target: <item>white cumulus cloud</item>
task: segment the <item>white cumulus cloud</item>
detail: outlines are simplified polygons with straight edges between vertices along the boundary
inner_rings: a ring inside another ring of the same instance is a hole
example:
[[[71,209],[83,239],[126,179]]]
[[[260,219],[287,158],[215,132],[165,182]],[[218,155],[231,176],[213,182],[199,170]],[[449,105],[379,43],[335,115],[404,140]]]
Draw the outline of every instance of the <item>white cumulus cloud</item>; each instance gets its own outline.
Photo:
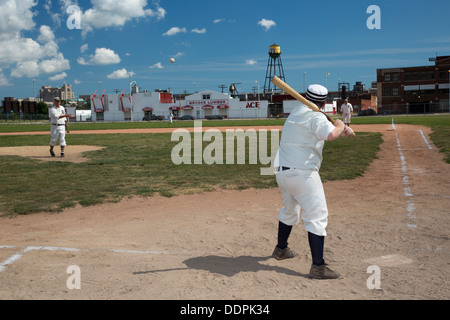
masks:
[[[90,8],[81,14],[81,27],[83,30],[83,34],[92,31],[96,28],[121,27],[126,23],[134,19],[138,19],[148,17],[160,20],[164,18],[167,12],[161,7],[158,4],[154,10],[147,8],[147,0],[124,0],[120,1],[110,0],[91,0],[92,8]]]
[[[162,69],[164,68],[162,64],[160,63],[162,62],[159,62],[151,66],[148,67],[151,69]]]
[[[31,9],[38,4],[33,0],[0,0],[0,33],[2,36],[7,33],[14,33],[19,32],[25,30],[32,30],[35,26],[33,19],[33,13]]]
[[[68,75],[64,72],[62,72],[62,73],[54,75],[54,76],[49,77],[49,80],[54,81],[58,81],[63,79]]]
[[[127,68],[123,68],[123,69],[116,70],[112,73],[107,76],[108,79],[120,79],[127,78],[130,76],[136,75],[135,74],[135,73],[131,71],[129,72],[125,69]]]
[[[205,34],[206,32],[206,28],[198,29],[199,28],[195,28],[191,30],[191,32],[201,34]]]
[[[187,31],[188,30],[184,27],[181,28],[177,27],[172,27],[166,32],[161,35],[166,36],[171,36],[175,35],[179,33],[186,33]]]
[[[37,60],[31,60],[17,63],[17,65],[12,69],[11,74],[12,77],[20,78],[24,76],[31,78],[39,76],[40,74],[53,73],[59,72],[65,70],[70,69],[70,64],[68,60],[63,57],[62,53],[58,53],[57,55],[49,59]]]
[[[77,59],[77,62],[82,65],[102,65],[115,64],[120,63],[121,59],[120,59],[119,55],[112,50],[107,48],[96,48],[94,56],[93,54],[89,55],[86,60],[86,58],[85,57],[81,57]]]
[[[265,28],[266,31],[268,31],[268,30],[276,25],[275,21],[272,20],[268,20],[263,18],[263,19],[258,22],[258,26],[259,25]]]
[[[63,54],[61,53],[60,53],[50,59],[47,59],[43,60],[39,63],[40,71],[44,73],[54,73],[58,72],[62,70],[66,70],[70,68],[70,65],[68,60],[64,58]]]
[[[253,59],[248,59],[247,61],[246,59],[246,64],[249,65],[256,65],[257,63],[257,61]]]
[[[36,15],[34,8],[39,2],[32,0],[0,0],[0,68],[2,72],[0,76],[0,85],[6,85],[10,83],[5,74],[9,71],[10,76],[19,78],[24,76],[31,77],[36,77],[41,74],[50,73],[60,73],[65,70],[70,69],[70,64],[60,51],[53,31],[49,26],[43,25],[38,28],[39,32],[36,38],[32,38],[24,36],[24,31],[36,30],[36,24],[33,19]]]
[[[44,43],[53,42],[55,39],[54,33],[53,32],[49,26],[44,25],[40,27],[40,33],[37,39],[40,43]]]

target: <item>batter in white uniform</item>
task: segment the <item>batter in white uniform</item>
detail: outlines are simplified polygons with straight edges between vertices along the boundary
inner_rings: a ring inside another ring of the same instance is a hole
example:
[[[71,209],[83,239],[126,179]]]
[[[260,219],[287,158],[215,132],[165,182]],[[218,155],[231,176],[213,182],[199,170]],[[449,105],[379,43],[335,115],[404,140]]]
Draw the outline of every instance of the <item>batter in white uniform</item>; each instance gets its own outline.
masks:
[[[65,127],[66,119],[70,117],[70,114],[66,114],[64,108],[60,104],[60,99],[61,98],[57,97],[54,99],[54,103],[50,111],[51,134],[50,145],[50,153],[52,157],[56,157],[53,149],[59,139],[61,151],[61,157],[64,157],[64,153],[66,144],[65,137]]]
[[[324,239],[326,232],[328,212],[325,195],[319,172],[322,161],[322,152],[325,140],[331,141],[341,136],[349,136],[353,134],[353,130],[345,125],[342,121],[336,120],[334,125],[328,121],[324,114],[316,112],[301,104],[293,110],[284,124],[278,152],[279,162],[276,177],[281,193],[283,206],[279,214],[278,242],[273,253],[274,258],[281,260],[294,257],[296,253],[288,247],[287,241],[293,226],[300,222],[300,213],[306,229],[312,257],[312,263],[310,274],[311,278],[326,279],[332,279],[340,277],[338,273],[328,268],[323,258]],[[310,85],[305,97],[320,108],[324,107],[328,92],[326,88],[320,85]]]

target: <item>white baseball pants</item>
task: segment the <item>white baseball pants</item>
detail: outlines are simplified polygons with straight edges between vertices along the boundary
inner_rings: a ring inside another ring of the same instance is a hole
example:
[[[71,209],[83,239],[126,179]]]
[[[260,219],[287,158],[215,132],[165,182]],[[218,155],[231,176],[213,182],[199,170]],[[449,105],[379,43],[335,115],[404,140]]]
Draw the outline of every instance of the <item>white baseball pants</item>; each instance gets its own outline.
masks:
[[[343,116],[343,121],[346,125],[347,124],[351,122],[351,114],[348,114],[344,113]]]
[[[276,174],[276,180],[281,192],[283,206],[279,214],[279,220],[285,224],[293,226],[298,224],[300,220],[300,209],[301,211],[301,217],[304,222],[305,228],[307,231],[320,236],[326,236],[326,228],[328,220],[328,212],[325,195],[322,182],[318,172],[310,170],[290,169],[289,170],[279,171]]]
[[[60,144],[60,146],[66,146],[65,135],[65,125],[53,125],[52,123],[51,128],[51,135],[50,144],[51,146],[55,146],[59,138]]]

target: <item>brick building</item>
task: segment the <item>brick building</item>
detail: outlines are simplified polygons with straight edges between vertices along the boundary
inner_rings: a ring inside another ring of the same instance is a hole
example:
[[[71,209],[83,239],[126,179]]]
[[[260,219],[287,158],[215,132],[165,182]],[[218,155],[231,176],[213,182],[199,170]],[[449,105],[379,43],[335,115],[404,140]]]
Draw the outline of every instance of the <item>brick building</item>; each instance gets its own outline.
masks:
[[[434,65],[424,66],[377,69],[377,90],[378,112],[386,111],[389,114],[407,114],[434,113],[449,112],[449,90],[450,86],[449,82],[450,56],[438,56],[435,58],[429,58],[430,62],[434,62]]]

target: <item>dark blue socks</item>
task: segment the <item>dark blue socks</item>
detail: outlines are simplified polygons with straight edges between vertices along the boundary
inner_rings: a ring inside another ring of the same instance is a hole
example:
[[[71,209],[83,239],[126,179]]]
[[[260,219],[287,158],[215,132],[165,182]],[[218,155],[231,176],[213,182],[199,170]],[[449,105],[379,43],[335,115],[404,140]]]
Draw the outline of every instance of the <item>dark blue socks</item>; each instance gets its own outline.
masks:
[[[312,257],[313,263],[314,265],[319,266],[323,264],[324,240],[325,237],[316,235],[310,232],[308,232],[308,238]]]
[[[325,236],[319,236],[308,231],[308,238],[313,264],[319,266],[324,263],[323,257],[324,247],[324,242]],[[280,221],[279,220],[278,233],[278,240],[277,247],[281,249],[285,249],[288,245],[287,241],[290,235],[292,228],[292,226],[287,225]]]
[[[288,245],[287,241],[291,232],[292,228],[292,226],[287,225],[279,221],[278,234],[278,242],[277,247],[281,249],[285,249],[287,246]]]

